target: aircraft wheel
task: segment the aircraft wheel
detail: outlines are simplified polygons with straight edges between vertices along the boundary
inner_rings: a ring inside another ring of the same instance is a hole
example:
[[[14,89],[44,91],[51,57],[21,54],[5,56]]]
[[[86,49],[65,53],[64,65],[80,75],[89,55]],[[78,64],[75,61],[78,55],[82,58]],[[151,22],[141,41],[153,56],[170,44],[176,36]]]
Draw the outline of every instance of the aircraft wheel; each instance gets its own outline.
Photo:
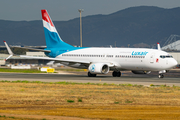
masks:
[[[88,73],[88,77],[96,77],[96,74],[91,74],[89,71]]]
[[[121,77],[121,72],[119,72],[121,71],[117,72],[117,77]]]
[[[96,77],[96,74],[92,74],[93,77]]]
[[[116,72],[118,71],[113,71],[112,76],[115,77],[121,77],[121,72],[120,71]]]
[[[158,78],[159,77],[160,78],[164,78],[164,75],[163,74],[159,74]]]
[[[117,72],[115,71],[113,71],[112,76],[115,77],[117,76]]]

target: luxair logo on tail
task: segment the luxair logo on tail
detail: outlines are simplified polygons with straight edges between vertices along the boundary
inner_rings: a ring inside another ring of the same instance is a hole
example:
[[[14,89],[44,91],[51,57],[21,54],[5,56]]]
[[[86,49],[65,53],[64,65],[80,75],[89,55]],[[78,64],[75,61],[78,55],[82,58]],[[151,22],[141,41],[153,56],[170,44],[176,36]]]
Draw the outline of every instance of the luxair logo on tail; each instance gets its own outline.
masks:
[[[133,51],[131,55],[136,56],[136,55],[143,56],[147,56],[145,55],[149,52],[144,51],[146,52],[137,52]]]
[[[52,48],[65,48],[63,47],[67,48],[71,48],[74,47],[64,42],[63,41],[60,37],[50,17],[47,11],[48,10],[41,10],[43,23],[45,36],[46,41],[47,49]]]
[[[53,24],[50,17],[49,16],[46,10],[42,10],[42,16],[43,22],[43,26],[51,32],[57,32],[56,29]]]

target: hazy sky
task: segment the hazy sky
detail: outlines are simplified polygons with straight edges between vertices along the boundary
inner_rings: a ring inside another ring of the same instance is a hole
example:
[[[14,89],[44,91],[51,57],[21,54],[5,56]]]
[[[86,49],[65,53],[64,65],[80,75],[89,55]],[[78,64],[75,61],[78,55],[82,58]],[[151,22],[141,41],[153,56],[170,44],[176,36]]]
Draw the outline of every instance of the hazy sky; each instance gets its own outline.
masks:
[[[180,0],[0,0],[0,19],[7,20],[13,20],[18,21],[25,20],[29,21],[30,20],[39,20],[41,19],[41,15],[40,10],[43,9],[47,9],[52,19],[60,21],[64,20],[68,20],[79,17],[79,14],[78,9],[84,9],[84,11],[81,16],[85,16],[99,14],[109,14],[129,7],[140,6],[144,6],[142,5],[149,6],[156,6],[164,8],[170,8],[179,7],[180,5]]]

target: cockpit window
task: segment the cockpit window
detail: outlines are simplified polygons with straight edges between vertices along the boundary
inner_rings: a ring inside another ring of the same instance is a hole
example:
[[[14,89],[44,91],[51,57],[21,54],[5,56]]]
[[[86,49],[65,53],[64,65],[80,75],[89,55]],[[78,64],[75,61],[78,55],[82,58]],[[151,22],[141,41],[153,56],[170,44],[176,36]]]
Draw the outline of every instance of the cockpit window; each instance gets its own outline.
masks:
[[[160,58],[174,58],[170,55],[160,55]]]

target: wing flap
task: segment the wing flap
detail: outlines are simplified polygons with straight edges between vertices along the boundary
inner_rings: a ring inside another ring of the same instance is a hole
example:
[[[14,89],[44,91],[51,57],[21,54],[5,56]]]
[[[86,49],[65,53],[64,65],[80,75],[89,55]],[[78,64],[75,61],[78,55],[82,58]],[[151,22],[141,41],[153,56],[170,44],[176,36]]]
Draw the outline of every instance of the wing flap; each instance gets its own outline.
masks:
[[[22,55],[19,56],[25,58],[37,59],[48,60],[54,61],[58,62],[56,61],[62,62],[66,62],[77,63],[81,63],[90,64],[90,62],[86,61],[81,61],[77,60],[79,61],[75,60],[67,59],[56,58],[42,57],[37,57]]]

